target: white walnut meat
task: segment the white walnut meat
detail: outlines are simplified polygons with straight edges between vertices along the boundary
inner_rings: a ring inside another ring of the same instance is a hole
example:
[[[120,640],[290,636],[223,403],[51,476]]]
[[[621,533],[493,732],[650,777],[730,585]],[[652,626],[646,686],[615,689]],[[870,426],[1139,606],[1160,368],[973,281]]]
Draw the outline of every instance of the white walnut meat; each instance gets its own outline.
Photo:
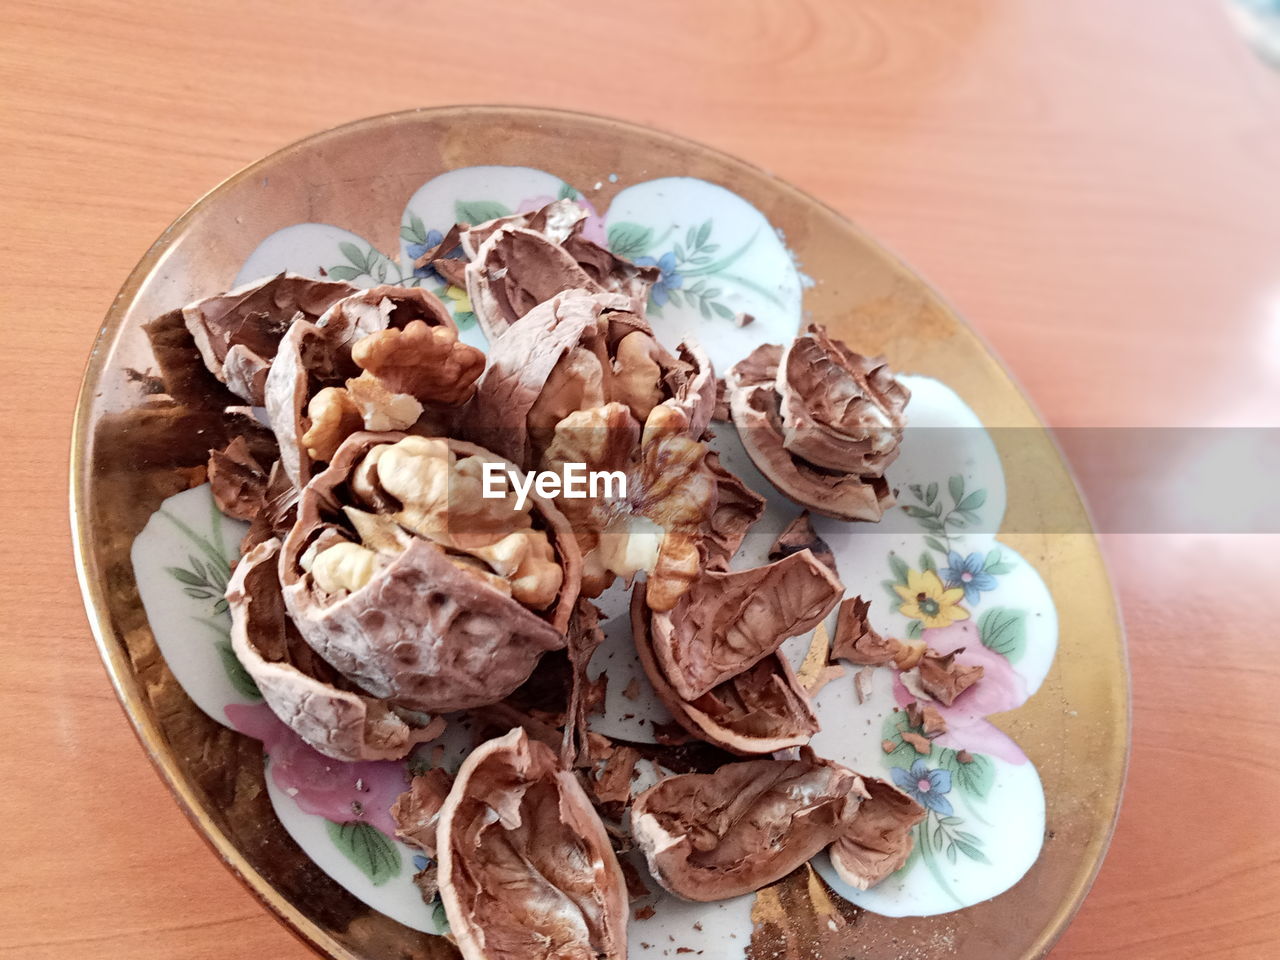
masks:
[[[282,469],[299,489],[310,479],[315,461],[327,461],[346,437],[360,430],[406,430],[422,418],[424,400],[413,391],[424,393],[427,402],[447,406],[468,395],[483,366],[483,356],[474,348],[457,342],[457,330],[447,308],[430,292],[416,288],[382,286],[358,292],[337,301],[315,322],[301,320],[293,324],[283,338],[266,379],[265,400],[268,417],[279,444]]]
[[[669,612],[655,612],[650,619],[651,644],[657,663],[673,689],[684,699],[692,702],[776,652],[787,638],[805,633],[821,622],[841,598],[845,589],[839,580],[806,549],[770,564],[742,571],[705,571]]]
[[[559,200],[537,211],[500,218],[461,232],[460,244],[471,260],[465,271],[467,291],[481,328],[492,344],[531,309],[565,290],[578,290],[594,293],[617,293],[626,297],[629,311],[643,313],[650,286],[659,278],[657,268],[637,266],[580,236],[586,211],[569,199]]]
[[[296,522],[285,540],[280,569],[286,603],[304,639],[345,677],[368,693],[411,709],[435,713],[496,703],[527,679],[544,652],[565,647],[564,633],[578,595],[582,561],[567,523],[553,504],[532,492],[524,510],[517,510],[510,499],[481,499],[478,481],[485,461],[515,468],[479,447],[460,441],[363,432],[345,440],[328,469],[314,478],[301,493]]]
[[[864,890],[876,885],[905,864],[913,847],[912,828],[926,817],[926,810],[920,804],[885,781],[864,776],[863,783],[867,795],[845,833],[830,846],[829,853],[832,865],[839,877],[852,886]]]
[[[440,893],[452,934],[464,960],[625,960],[627,907],[626,883],[604,826],[573,771],[558,770],[554,751],[517,729],[476,749],[462,765],[440,813],[436,834]]]
[[[762,755],[806,744],[820,728],[810,698],[788,660],[777,651],[693,701],[684,700],[675,690],[657,662],[652,646],[651,619],[654,615],[646,602],[644,583],[632,591],[631,616],[633,640],[639,661],[658,697],[679,725],[691,734],[732,753],[744,756]]]
[[[846,520],[879,520],[895,500],[882,473],[897,455],[906,420],[904,411],[910,393],[890,372],[882,360],[867,360],[828,336],[822,327],[812,324],[787,348],[764,344],[728,371],[727,382],[731,416],[746,450],[762,473],[785,495],[816,513]]]
[[[775,882],[844,835],[856,818],[865,790],[857,773],[806,753],[796,760],[758,759],[727,764],[712,773],[688,773],[665,778],[636,797],[631,810],[632,833],[655,878],[668,891],[687,900],[704,902],[727,899],[749,893]]]
[[[277,568],[280,540],[272,539],[255,546],[239,562],[227,586],[226,594],[232,619],[231,642],[235,655],[257,685],[266,703],[279,718],[312,747],[324,755],[341,761],[394,760],[403,759],[416,744],[435,739],[443,731],[444,721],[439,717],[422,727],[411,726],[388,703],[359,694],[343,683],[342,678],[305,643],[286,613]]]
[[[183,308],[182,317],[207,368],[234,393],[249,404],[260,405],[264,403],[266,377],[282,338],[297,320],[314,322],[337,301],[355,293],[358,289],[344,282],[319,281],[283,273],[246,284],[225,293],[197,301]]]
[[[476,381],[486,366],[483,351],[459,341],[457,329],[451,325],[432,326],[421,320],[414,320],[400,328],[391,327],[368,335],[353,345],[352,356],[357,365],[393,393],[412,396],[420,402],[456,406],[463,404],[472,396]]]

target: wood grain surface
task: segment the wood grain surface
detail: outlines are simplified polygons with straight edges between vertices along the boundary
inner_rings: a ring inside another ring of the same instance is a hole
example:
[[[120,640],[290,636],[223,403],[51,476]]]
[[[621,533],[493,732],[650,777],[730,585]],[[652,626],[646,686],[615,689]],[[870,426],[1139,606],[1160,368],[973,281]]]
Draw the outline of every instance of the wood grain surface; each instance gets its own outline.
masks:
[[[0,745],[0,958],[309,957],[215,859],[172,803],[132,735],[96,657],[74,580],[66,510],[67,441],[75,392],[95,331],[125,275],[155,237],[193,200],[244,164],[301,136],[356,118],[403,107],[460,102],[536,104],[609,114],[694,137],[759,164],[853,217],[929,277],[990,342],[1055,426],[1276,426],[1280,415],[1280,77],[1253,60],[1217,2],[1182,0],[759,2],[402,2],[2,3],[0,9],[0,315],[0,562],[0,711],[6,735]],[[1280,677],[1274,610],[1280,537],[1182,534],[1104,537],[1129,632],[1135,703],[1134,747],[1128,791],[1114,844],[1090,898],[1053,955],[1056,960],[1280,957],[1280,841],[1271,804],[1280,793],[1274,687]],[[1169,463],[1151,462],[1126,483],[1155,496],[1176,488]],[[1119,495],[1101,473],[1086,468],[1081,480],[1096,504]]]

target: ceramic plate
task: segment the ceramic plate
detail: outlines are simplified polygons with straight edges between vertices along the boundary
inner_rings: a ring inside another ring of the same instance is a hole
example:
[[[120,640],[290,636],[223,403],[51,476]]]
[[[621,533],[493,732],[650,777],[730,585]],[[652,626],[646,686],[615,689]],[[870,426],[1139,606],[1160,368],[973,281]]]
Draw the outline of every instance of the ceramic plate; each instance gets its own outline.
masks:
[[[427,286],[446,300],[467,340],[485,346],[464,292],[411,265],[455,220],[478,222],[571,196],[589,210],[586,236],[662,271],[649,303],[651,321],[665,343],[693,333],[721,372],[759,343],[785,341],[812,318],[863,353],[884,353],[912,390],[907,438],[888,476],[899,503],[879,525],[820,521],[848,590],[872,600],[872,621],[882,632],[915,637],[986,670],[981,685],[947,712],[949,731],[924,755],[902,740],[908,694],[891,670],[875,671],[869,696],[860,703],[849,671],[818,691],[818,753],[894,782],[928,809],[907,866],[870,892],[845,888],[822,858],[758,894],[718,905],[687,905],[653,894],[630,926],[631,956],[665,955],[683,947],[727,960],[781,956],[1028,958],[1045,954],[1088,890],[1110,836],[1123,780],[1128,741],[1127,679],[1122,637],[1101,559],[1072,479],[1029,405],[977,337],[919,277],[834,212],[757,169],[690,142],[618,122],[551,111],[469,107],[425,110],[370,119],[305,140],[251,166],[209,194],[170,227],[131,274],[99,335],[81,395],[73,448],[73,514],[82,586],[100,649],[126,711],[175,796],[217,851],[266,904],[322,952],[338,958],[422,958],[452,956],[439,904],[424,903],[411,879],[425,861],[393,838],[388,809],[414,767],[456,764],[466,748],[466,731],[401,763],[341,764],[316,755],[275,720],[230,652],[222,593],[243,527],[217,513],[203,478],[208,415],[151,392],[154,362],[142,323],[190,301],[281,270],[371,285],[385,281]],[[594,726],[607,735],[646,741],[666,716],[634,668],[621,592],[602,597],[608,639],[591,666],[610,673],[608,704]],[[715,444],[726,464],[769,500],[769,511],[739,552],[738,566],[761,561],[775,534],[799,511],[755,472],[730,427],[718,424]],[[809,644],[803,636],[786,647],[798,664]]]

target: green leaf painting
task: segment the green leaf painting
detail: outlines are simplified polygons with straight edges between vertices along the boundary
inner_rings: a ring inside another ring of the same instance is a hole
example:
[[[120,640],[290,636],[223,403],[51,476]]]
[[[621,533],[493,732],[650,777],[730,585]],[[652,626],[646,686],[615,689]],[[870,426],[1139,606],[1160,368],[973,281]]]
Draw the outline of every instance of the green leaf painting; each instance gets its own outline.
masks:
[[[1004,656],[1012,663],[1016,663],[1024,655],[1027,643],[1025,611],[1015,610],[1003,607],[994,607],[983,612],[978,619],[979,638],[984,645],[995,652]]]
[[[342,823],[327,821],[327,831],[333,843],[376,886],[380,886],[400,874],[402,867],[401,855],[394,842],[384,833],[368,823],[357,821]]]
[[[455,217],[458,222],[465,223],[474,226],[501,217],[509,216],[512,212],[503,205],[494,201],[482,200],[474,200],[470,201],[458,200],[455,204]]]
[[[653,233],[651,229],[635,223],[619,222],[608,227],[607,245],[614,254],[621,257],[634,258],[644,254],[652,241]]]
[[[221,662],[229,680],[238,693],[247,699],[254,700],[262,699],[261,692],[254,681],[237,658],[229,640],[218,640],[215,645]]]
[[[970,755],[971,761],[967,763],[960,762],[957,751],[944,747],[938,754],[938,766],[951,772],[956,786],[961,792],[980,799],[987,799],[995,780],[996,770],[994,762],[986,755],[974,753]]]

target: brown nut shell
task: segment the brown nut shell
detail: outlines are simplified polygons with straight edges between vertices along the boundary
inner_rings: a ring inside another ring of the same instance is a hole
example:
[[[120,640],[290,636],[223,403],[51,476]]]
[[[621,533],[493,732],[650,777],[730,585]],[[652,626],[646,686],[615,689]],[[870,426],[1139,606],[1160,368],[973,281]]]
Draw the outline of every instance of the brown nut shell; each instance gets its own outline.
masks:
[[[688,900],[704,902],[727,899],[755,891],[785,876],[843,835],[855,819],[864,793],[861,778],[848,769],[808,754],[794,760],[760,759],[727,764],[712,773],[690,773],[668,777],[640,794],[633,803],[631,815],[632,832],[656,879],[671,893]]]
[[[734,366],[727,375],[727,391],[732,418],[742,443],[758,469],[784,494],[817,514],[848,520],[878,520],[895,501],[882,470],[895,457],[905,418],[901,414],[909,393],[897,380],[881,395],[886,403],[897,403],[890,416],[874,405],[859,407],[873,410],[882,418],[865,427],[865,436],[856,437],[825,431],[816,415],[806,420],[795,411],[807,410],[806,404],[826,410],[839,407],[832,396],[816,401],[808,394],[847,386],[844,380],[831,376],[816,378],[795,373],[794,381],[786,378],[787,369],[780,365],[792,355],[779,346],[765,344]],[[835,469],[806,459],[804,453],[811,453],[822,445],[824,461],[843,464]],[[886,368],[876,367],[873,373],[876,380],[891,376]],[[813,338],[818,327],[811,326],[800,339]],[[809,445],[804,441],[810,435],[821,439]],[[844,353],[856,356],[839,344]],[[784,393],[778,384],[786,382]],[[831,420],[836,413],[824,413]],[[881,449],[891,440],[890,449]],[[799,362],[792,359],[792,370]]]
[[[247,403],[261,406],[264,402],[265,380],[282,338],[297,320],[315,322],[334,303],[357,292],[357,288],[343,282],[321,281],[283,273],[246,284],[225,293],[194,302],[183,308],[182,317],[207,368],[233,392]]]
[[[819,727],[809,695],[799,683],[789,661],[778,653],[771,654],[740,674],[716,687],[695,701],[684,701],[671,685],[659,666],[653,653],[650,628],[651,611],[646,600],[644,583],[633,588],[630,608],[634,643],[638,658],[657,695],[680,726],[695,736],[735,754],[746,756],[767,754],[808,743]]]
[[[464,960],[625,960],[628,904],[625,881],[605,827],[573,772],[557,769],[555,751],[518,729],[479,746],[463,763],[440,812],[436,833],[440,892],[452,933]]]
[[[926,811],[920,804],[885,781],[864,776],[863,783],[868,795],[845,834],[833,843],[829,852],[833,868],[842,880],[859,889],[869,889],[906,864],[914,843],[910,830],[925,817]]]
[[[352,497],[350,486],[369,449],[401,440],[405,435],[361,433],[349,438],[336,453],[333,462],[302,491],[296,522],[285,540],[281,558],[281,574],[287,606],[305,640],[347,678],[367,692],[415,710],[438,713],[498,702],[526,680],[544,652],[565,647],[565,632],[578,595],[582,559],[567,523],[554,504],[530,492],[533,510],[546,531],[564,575],[555,601],[541,613],[524,606],[429,540],[414,536],[398,557],[379,567],[367,584],[337,599],[325,594],[302,567],[302,555],[318,540],[332,535]],[[512,466],[473,444],[450,439],[448,449],[463,457],[478,456]]]
[[[821,622],[841,598],[845,589],[839,580],[806,549],[764,566],[738,571],[705,571],[684,594],[669,613],[655,612],[650,620],[650,638],[656,661],[674,690],[684,699],[692,702],[776,652],[786,639],[806,632]]]
[[[409,726],[387,703],[341,688],[341,679],[302,639],[286,613],[277,571],[280,540],[272,539],[253,547],[239,562],[225,591],[232,617],[231,644],[237,658],[256,683],[266,703],[282,721],[318,752],[341,761],[394,760],[403,758],[418,743],[434,739],[442,730],[443,722],[434,722],[421,729]]]

